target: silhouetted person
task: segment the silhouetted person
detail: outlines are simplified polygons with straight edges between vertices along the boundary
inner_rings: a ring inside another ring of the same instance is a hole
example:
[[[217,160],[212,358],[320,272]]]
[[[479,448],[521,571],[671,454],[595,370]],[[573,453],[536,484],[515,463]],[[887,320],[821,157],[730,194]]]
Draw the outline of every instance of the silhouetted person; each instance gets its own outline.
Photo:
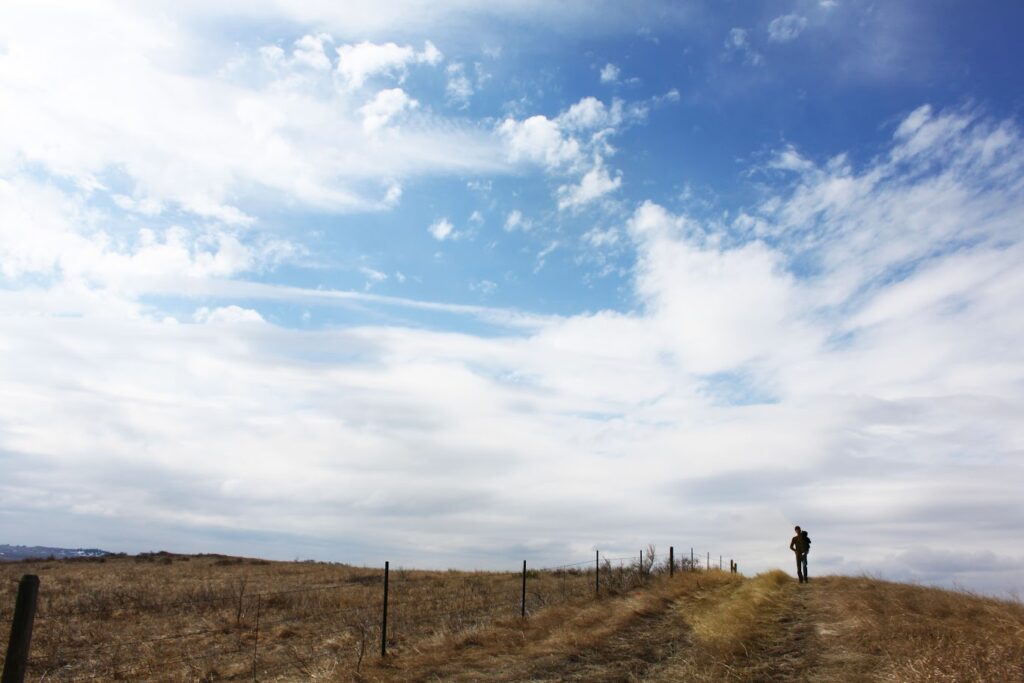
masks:
[[[791,539],[790,548],[795,554],[796,558],[798,580],[802,583],[806,581],[806,570],[807,554],[809,547],[809,541],[807,536],[801,532],[801,527],[795,526],[795,536]]]
[[[803,572],[804,582],[809,582],[808,563],[808,557],[811,544],[811,540],[807,531],[808,530],[802,530],[800,534],[804,542],[803,565]]]

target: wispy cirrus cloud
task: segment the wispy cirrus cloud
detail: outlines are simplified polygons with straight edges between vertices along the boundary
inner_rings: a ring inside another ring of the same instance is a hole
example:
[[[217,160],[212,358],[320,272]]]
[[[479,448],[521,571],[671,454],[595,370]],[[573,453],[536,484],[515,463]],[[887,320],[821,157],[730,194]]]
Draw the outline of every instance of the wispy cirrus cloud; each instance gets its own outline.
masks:
[[[6,47],[0,70],[0,95],[19,104],[0,113],[0,124],[8,134],[0,142],[0,166],[31,166],[101,194],[117,179],[120,195],[156,211],[175,209],[238,225],[253,219],[238,205],[255,196],[340,211],[367,210],[392,206],[387,190],[402,178],[476,170],[495,171],[506,164],[494,132],[470,124],[423,116],[406,126],[392,126],[386,138],[376,134],[401,111],[413,111],[415,100],[395,86],[364,95],[361,87],[370,80],[394,86],[412,64],[435,69],[443,56],[429,40],[421,50],[393,43],[340,44],[334,64],[328,49],[334,41],[328,33],[308,34],[283,47],[251,45],[221,62],[195,67],[187,51],[194,39],[183,27],[145,13],[79,5],[67,8],[67,21],[51,23],[44,8],[8,11],[0,27],[0,39]]]

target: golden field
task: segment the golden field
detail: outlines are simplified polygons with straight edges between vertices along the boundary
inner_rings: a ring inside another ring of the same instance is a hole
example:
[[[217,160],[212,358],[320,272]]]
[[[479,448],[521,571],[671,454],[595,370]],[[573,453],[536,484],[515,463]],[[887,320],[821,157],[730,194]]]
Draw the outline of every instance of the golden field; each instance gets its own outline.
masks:
[[[1024,605],[958,592],[852,577],[823,577],[803,586],[779,570],[750,578],[719,571],[679,571],[671,579],[662,566],[603,567],[601,596],[595,599],[593,567],[527,572],[527,619],[520,618],[522,573],[390,570],[387,658],[379,655],[383,570],[322,563],[276,562],[223,557],[154,554],[94,561],[41,561],[0,565],[0,617],[7,630],[19,576],[32,572],[41,578],[40,601],[33,639],[29,680],[302,681],[1024,681]]]

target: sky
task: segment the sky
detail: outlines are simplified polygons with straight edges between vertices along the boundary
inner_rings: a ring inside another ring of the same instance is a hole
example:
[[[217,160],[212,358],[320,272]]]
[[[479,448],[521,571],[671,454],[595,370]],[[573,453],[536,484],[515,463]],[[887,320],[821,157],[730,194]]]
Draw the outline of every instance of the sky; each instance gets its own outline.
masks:
[[[795,523],[811,531],[810,574],[849,573],[1009,595],[1024,589],[1024,118],[1020,3],[811,1],[696,2],[254,1],[4,1],[0,15],[0,542],[137,552],[158,549],[410,566],[507,569],[634,554],[647,546],[735,559],[744,572],[793,567],[788,545]]]

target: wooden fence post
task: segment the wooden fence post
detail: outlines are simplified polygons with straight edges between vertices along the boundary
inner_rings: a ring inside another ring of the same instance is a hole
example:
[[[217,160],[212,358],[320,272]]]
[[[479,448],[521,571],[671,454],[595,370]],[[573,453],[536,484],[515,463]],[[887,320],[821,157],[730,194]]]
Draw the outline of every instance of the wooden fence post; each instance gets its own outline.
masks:
[[[691,548],[691,558],[690,569],[692,572],[695,568],[694,561],[694,550],[692,546]]]
[[[8,646],[2,676],[2,683],[22,683],[26,672],[39,587],[39,578],[35,575],[24,575],[19,583],[18,590]]]
[[[670,545],[669,552],[669,557],[670,577],[674,577],[674,568],[675,564],[674,559],[674,547]]]
[[[387,637],[388,600],[389,580],[389,562],[386,560],[384,571],[384,582],[383,605],[382,625],[381,646],[381,657],[386,657]]]
[[[595,596],[599,597],[599,593],[600,583],[599,579],[600,573],[599,550],[595,550]]]
[[[527,561],[523,560],[522,587],[521,612],[521,617],[525,619],[526,607],[526,593],[527,571]]]
[[[257,593],[257,602],[255,622],[254,633],[254,640],[252,664],[252,677],[253,681],[257,681],[257,662],[260,620],[261,612],[261,594]]]
[[[706,567],[706,571],[710,571],[710,552],[707,552]]]

